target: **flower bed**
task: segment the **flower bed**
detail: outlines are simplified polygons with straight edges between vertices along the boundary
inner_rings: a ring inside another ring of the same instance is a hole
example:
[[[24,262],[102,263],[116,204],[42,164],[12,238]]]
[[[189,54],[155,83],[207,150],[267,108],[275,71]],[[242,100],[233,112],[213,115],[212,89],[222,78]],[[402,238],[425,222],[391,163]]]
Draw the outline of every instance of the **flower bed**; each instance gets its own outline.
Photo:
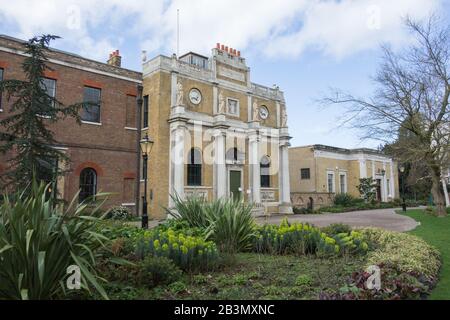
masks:
[[[297,223],[290,225],[285,221],[280,226],[266,225],[258,229],[255,237],[254,246],[254,251],[260,253],[283,254],[305,254],[328,255],[334,254],[341,255],[345,253],[353,254],[362,253],[368,250],[368,244],[363,240],[361,235],[357,232],[353,231],[349,233],[342,233],[335,235],[328,235],[319,229],[308,224]]]
[[[166,230],[155,230],[147,234],[138,241],[136,251],[138,258],[143,259],[146,255],[151,255],[169,258],[182,269],[189,272],[195,271],[210,270],[216,266],[219,256],[217,248],[214,242],[210,241],[205,241],[202,237],[187,235],[182,231],[175,231],[170,228]]]

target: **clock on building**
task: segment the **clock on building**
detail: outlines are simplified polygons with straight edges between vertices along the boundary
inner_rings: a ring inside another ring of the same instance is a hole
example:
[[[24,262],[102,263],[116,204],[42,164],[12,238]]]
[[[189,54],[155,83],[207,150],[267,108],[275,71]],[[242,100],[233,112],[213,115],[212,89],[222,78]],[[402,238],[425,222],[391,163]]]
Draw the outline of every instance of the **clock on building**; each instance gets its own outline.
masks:
[[[259,115],[262,120],[264,120],[268,118],[269,114],[268,108],[265,106],[261,106],[259,109]]]
[[[194,88],[190,90],[189,94],[189,98],[191,103],[197,105],[201,103],[202,97],[201,93],[198,89]]]

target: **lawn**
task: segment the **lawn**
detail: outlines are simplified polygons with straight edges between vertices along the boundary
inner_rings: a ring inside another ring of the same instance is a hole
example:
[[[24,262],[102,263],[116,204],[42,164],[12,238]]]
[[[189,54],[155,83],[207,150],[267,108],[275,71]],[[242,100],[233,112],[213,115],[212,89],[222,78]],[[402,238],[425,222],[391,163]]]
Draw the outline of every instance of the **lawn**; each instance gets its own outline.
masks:
[[[421,237],[430,244],[436,247],[441,252],[443,263],[439,281],[429,298],[432,299],[450,299],[450,216],[439,218],[426,213],[424,210],[409,210],[404,214],[410,217],[421,223],[415,230],[408,232],[414,235]],[[398,213],[403,214],[403,211]]]
[[[352,272],[360,270],[362,265],[360,258],[353,256],[321,259],[311,255],[305,256],[295,256],[291,255],[279,256],[251,253],[242,253],[236,255],[234,263],[219,271],[203,273],[195,275],[185,275],[183,279],[167,286],[160,286],[149,290],[143,286],[132,287],[121,282],[109,283],[107,289],[111,299],[223,299],[227,300],[258,299],[317,299],[321,291],[336,292],[344,285]]]

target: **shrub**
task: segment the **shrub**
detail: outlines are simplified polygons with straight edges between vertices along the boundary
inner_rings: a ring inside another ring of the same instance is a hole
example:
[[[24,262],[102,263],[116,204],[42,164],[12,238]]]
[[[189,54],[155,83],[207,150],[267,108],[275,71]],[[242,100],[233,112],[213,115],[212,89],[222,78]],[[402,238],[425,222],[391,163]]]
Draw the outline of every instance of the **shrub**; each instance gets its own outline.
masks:
[[[370,203],[374,201],[376,196],[376,183],[372,177],[368,177],[370,178],[363,178],[359,179],[360,183],[357,187],[360,194],[365,201],[365,202]]]
[[[168,285],[182,278],[182,271],[175,265],[173,261],[165,257],[161,256],[148,256],[144,258],[141,264],[142,280],[150,287],[155,287],[159,285]]]
[[[364,252],[369,248],[367,244],[359,233],[353,231],[350,234],[344,233],[339,234],[333,237],[327,235],[319,229],[308,224],[297,223],[289,225],[285,219],[280,226],[268,225],[259,228],[254,243],[254,251],[261,253],[282,254],[289,254],[293,253],[302,255],[307,254],[328,255]]]
[[[89,216],[86,212],[88,207],[84,204],[77,205],[77,196],[64,211],[61,206],[56,206],[52,197],[47,199],[46,194],[48,187],[42,183],[33,182],[28,192],[20,192],[15,195],[13,201],[6,195],[0,208],[0,299],[49,299],[63,297],[66,293],[65,288],[67,277],[67,268],[72,265],[77,265],[81,272],[81,284],[83,289],[88,290],[93,286],[104,298],[108,298],[96,275],[95,268],[98,258],[97,249],[103,246],[103,242],[106,238],[95,232],[95,224],[101,219],[95,216],[100,206],[93,207]]]
[[[353,205],[354,203],[355,198],[351,195],[347,193],[339,193],[341,194],[336,194],[336,195],[334,199],[334,205],[347,207]]]
[[[177,195],[175,196],[171,196],[174,202],[174,210],[166,209],[167,213],[174,218],[178,220],[186,221],[190,227],[205,229],[209,227],[210,223],[210,219],[208,217],[205,213],[205,208],[209,205],[205,198],[200,196],[194,195],[183,200]]]
[[[211,241],[205,241],[202,237],[189,236],[181,232],[176,232],[169,228],[167,231],[155,230],[149,233],[138,241],[137,246],[137,255],[141,260],[148,255],[161,256],[169,258],[182,269],[189,272],[208,270],[216,266],[219,257],[216,245]]]
[[[310,275],[304,274],[297,276],[295,283],[296,286],[310,286],[313,282],[313,280]]]
[[[219,199],[214,201],[208,202],[202,197],[193,196],[183,201],[178,197],[173,197],[176,209],[172,211],[168,210],[169,214],[174,217],[177,222],[185,224],[191,228],[197,229],[199,234],[204,229],[207,239],[215,241],[221,251],[231,254],[240,251],[248,250],[252,244],[252,238],[254,234],[254,220],[251,213],[253,206],[231,199]]]
[[[421,274],[432,281],[437,277],[441,264],[439,251],[425,242],[425,241],[415,236],[403,233],[394,232],[373,228],[365,228],[360,231],[365,240],[369,242],[373,248],[367,255],[367,265],[372,265],[393,264],[401,272]]]
[[[334,223],[336,224],[332,224],[326,227],[321,228],[322,232],[323,232],[329,235],[335,235],[343,233],[349,233],[352,231],[350,226],[348,225],[343,224],[339,223]]]
[[[155,228],[155,230],[166,231],[170,229],[176,232],[181,232],[186,235],[200,237],[204,237],[205,235],[206,230],[196,227],[191,227],[188,222],[184,220],[174,219],[167,219],[165,222],[159,225]]]
[[[211,223],[207,230],[207,238],[215,242],[221,252],[224,252],[230,254],[251,249],[254,235],[255,235],[255,223],[252,214],[252,205],[248,205],[241,202],[230,199],[220,199],[215,202],[206,208],[207,214],[211,221]]]
[[[149,233],[150,231],[131,225],[125,223],[120,221],[112,221],[105,220],[99,221],[96,225],[96,232],[101,234],[107,238],[111,240],[121,238],[128,239],[135,242],[136,240]]]
[[[310,209],[302,207],[295,207],[294,205],[293,209],[293,213],[296,214],[310,214],[313,212]]]
[[[111,209],[108,215],[112,220],[118,220],[123,221],[130,220],[132,217],[130,210],[128,208],[121,206],[116,206]]]

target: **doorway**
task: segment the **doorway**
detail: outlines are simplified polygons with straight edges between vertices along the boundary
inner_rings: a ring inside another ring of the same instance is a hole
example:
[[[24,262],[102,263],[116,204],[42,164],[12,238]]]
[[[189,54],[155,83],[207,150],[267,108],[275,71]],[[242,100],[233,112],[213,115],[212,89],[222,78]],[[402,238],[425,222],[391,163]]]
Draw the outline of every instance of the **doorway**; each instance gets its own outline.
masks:
[[[241,199],[242,188],[241,187],[241,171],[235,170],[230,170],[229,173],[229,180],[230,196],[236,201]]]
[[[376,198],[378,202],[381,202],[382,201],[381,190],[381,179],[376,179]]]

